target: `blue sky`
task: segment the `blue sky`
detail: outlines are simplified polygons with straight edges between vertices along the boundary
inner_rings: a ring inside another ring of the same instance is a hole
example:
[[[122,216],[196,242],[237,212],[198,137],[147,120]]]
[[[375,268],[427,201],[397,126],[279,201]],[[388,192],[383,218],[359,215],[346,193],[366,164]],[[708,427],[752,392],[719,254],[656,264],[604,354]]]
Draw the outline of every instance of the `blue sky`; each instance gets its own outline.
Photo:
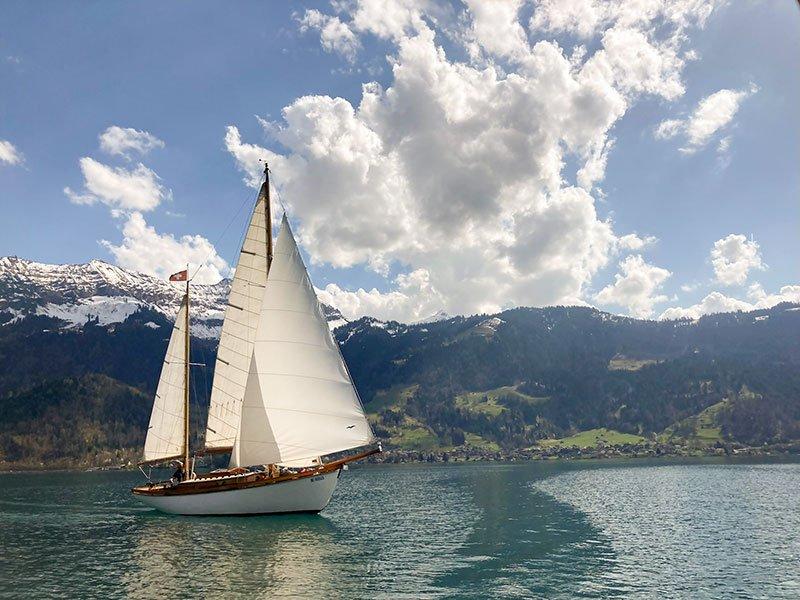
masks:
[[[233,6],[210,2],[56,3],[5,2],[0,9],[0,141],[1,256],[11,254],[45,262],[83,262],[95,257],[163,276],[173,266],[212,253],[211,279],[233,261],[246,216],[239,208],[256,194],[242,179],[256,176],[252,157],[260,153],[272,160],[276,182],[308,254],[313,282],[351,317],[363,313],[412,321],[443,308],[451,313],[488,311],[518,305],[585,303],[637,317],[694,316],[710,311],[760,306],[798,297],[799,158],[800,42],[797,5],[789,2],[719,2],[709,16],[682,0],[665,3],[651,15],[627,15],[623,4],[589,23],[548,2],[512,2],[493,15],[459,2],[390,2],[384,11],[370,10],[370,2],[316,3],[239,2]],[[149,209],[112,199],[114,180],[93,192],[79,161],[86,157],[117,175],[144,168],[161,188]],[[112,154],[100,148],[98,136],[112,126],[146,132],[162,142],[148,151]],[[594,151],[608,145],[606,166],[587,183],[576,176]],[[564,83],[558,52],[571,59],[573,81]],[[363,103],[363,84],[380,83],[372,104]],[[473,85],[480,74],[487,78],[485,98]],[[705,118],[692,119],[709,97]],[[683,10],[679,25],[664,15]],[[573,3],[598,12],[592,0]],[[502,104],[526,108],[517,116]]]

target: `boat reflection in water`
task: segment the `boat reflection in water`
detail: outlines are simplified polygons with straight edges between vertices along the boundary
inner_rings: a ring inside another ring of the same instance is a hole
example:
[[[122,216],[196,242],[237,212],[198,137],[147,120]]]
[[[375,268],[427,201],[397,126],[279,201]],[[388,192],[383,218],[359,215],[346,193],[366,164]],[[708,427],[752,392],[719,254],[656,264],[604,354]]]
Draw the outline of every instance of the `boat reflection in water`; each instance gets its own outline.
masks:
[[[314,515],[294,515],[242,518],[213,517],[200,519],[175,519],[155,514],[152,518],[141,520],[132,554],[133,569],[125,573],[123,584],[128,597],[168,597],[178,593],[183,597],[229,597],[244,593],[248,598],[336,596],[336,589],[342,589],[340,578],[344,575],[336,567],[336,542],[337,528],[325,517]],[[204,569],[198,569],[198,563],[204,562]]]

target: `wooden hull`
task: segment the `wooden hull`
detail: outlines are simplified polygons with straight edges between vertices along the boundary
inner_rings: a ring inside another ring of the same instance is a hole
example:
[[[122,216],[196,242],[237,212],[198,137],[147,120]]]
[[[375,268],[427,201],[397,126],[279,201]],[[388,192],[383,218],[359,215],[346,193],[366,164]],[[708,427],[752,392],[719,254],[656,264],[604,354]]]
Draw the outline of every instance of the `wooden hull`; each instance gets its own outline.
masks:
[[[318,513],[327,506],[335,489],[341,469],[337,469],[307,476],[254,485],[250,482],[240,486],[228,486],[218,491],[212,490],[183,493],[161,494],[148,493],[145,488],[134,488],[134,494],[144,503],[166,513],[184,515],[248,515],[305,512]],[[172,489],[181,488],[184,483]]]

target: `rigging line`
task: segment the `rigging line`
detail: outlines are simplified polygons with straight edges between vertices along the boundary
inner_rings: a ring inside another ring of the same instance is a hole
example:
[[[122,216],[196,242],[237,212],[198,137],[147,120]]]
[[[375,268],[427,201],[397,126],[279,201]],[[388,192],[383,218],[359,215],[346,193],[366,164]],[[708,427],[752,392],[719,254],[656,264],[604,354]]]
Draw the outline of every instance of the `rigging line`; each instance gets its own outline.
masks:
[[[282,198],[282,195],[279,188],[278,188],[277,184],[273,184],[273,188],[275,189],[277,196],[278,201],[280,205],[284,212],[288,215],[288,210],[287,210]],[[272,174],[272,170],[270,168],[268,173]]]
[[[204,259],[199,265],[192,276],[188,280],[191,281],[195,278],[204,265],[205,266],[210,258],[216,251],[217,246],[233,223],[238,217],[246,203],[252,196],[252,192],[249,192],[226,226],[224,228],[222,232],[213,243],[212,248]]]

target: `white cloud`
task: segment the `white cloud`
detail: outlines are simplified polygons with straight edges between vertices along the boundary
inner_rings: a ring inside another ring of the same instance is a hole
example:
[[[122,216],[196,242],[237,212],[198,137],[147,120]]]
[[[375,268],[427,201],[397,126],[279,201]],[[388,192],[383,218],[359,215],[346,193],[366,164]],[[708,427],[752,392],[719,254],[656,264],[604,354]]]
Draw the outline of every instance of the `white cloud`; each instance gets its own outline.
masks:
[[[324,50],[329,53],[336,52],[352,63],[361,45],[356,35],[348,24],[342,22],[338,17],[326,15],[315,9],[307,10],[300,21],[301,31],[314,30],[319,31],[321,44]]]
[[[650,236],[641,237],[633,233],[622,236],[617,239],[617,247],[622,251],[636,251],[652,245],[658,241],[656,237]]]
[[[656,127],[655,136],[658,139],[668,139],[674,137],[684,129],[684,122],[677,119],[669,119],[664,121],[663,121]]]
[[[610,26],[617,25],[647,29],[658,26],[672,28],[675,36],[680,37],[685,29],[691,26],[703,27],[714,9],[727,0],[535,0],[534,12],[529,24],[532,29],[550,33],[563,33],[583,38],[590,38],[599,34]]]
[[[604,33],[602,39],[603,49],[594,54],[587,62],[585,68],[591,70],[596,77],[610,78],[621,91],[629,95],[644,94],[658,95],[668,100],[673,100],[684,94],[685,89],[681,81],[681,73],[685,61],[679,56],[677,48],[671,42],[659,42],[654,40],[645,32],[630,28],[611,28]]]
[[[654,132],[657,139],[666,139],[681,135],[685,138],[686,145],[681,148],[681,152],[691,154],[706,146],[711,139],[733,121],[741,103],[744,99],[757,92],[758,87],[752,84],[745,90],[738,90],[722,89],[702,99],[689,117],[683,120],[675,119],[666,120],[659,124]],[[718,152],[723,153],[728,151],[732,139],[728,136],[721,139],[718,145]]]
[[[578,185],[588,191],[591,191],[596,183],[604,179],[607,163],[608,155],[614,144],[614,140],[609,140],[605,141],[600,141],[593,146],[590,151],[583,166],[577,171],[576,178]]]
[[[352,20],[353,28],[360,32],[370,33],[380,38],[397,40],[407,35],[412,35],[426,26],[422,18],[422,13],[436,10],[435,3],[428,0],[356,0],[352,12]]]
[[[427,285],[404,287],[398,278],[387,293],[326,289],[349,317],[379,311],[401,320],[413,320],[442,308],[452,314],[498,310],[510,306],[582,302],[593,277],[618,251],[642,248],[655,240],[630,234],[617,236],[611,221],[599,217],[591,191],[603,180],[612,142],[608,133],[632,104],[649,94],[672,100],[683,93],[685,27],[702,21],[698,7],[671,8],[659,2],[650,17],[633,17],[625,2],[615,2],[615,13],[604,12],[598,19],[593,53],[573,52],[570,58],[556,41],[540,41],[531,47],[519,20],[519,1],[476,6],[450,14],[436,3],[354,1],[336,3],[337,19],[358,35],[376,35],[394,46],[389,59],[393,72],[389,85],[365,84],[359,104],[326,96],[305,96],[284,107],[281,120],[264,128],[281,155],[242,140],[237,127],[229,126],[224,143],[251,187],[262,181],[260,158],[270,160],[274,181],[298,223],[299,238],[314,261],[341,267],[364,265],[384,275],[391,265],[405,269],[407,278],[424,271]],[[466,49],[462,62],[450,59],[436,39],[439,33]],[[579,164],[574,187],[563,171],[568,159]],[[643,299],[634,308],[640,311],[652,310]],[[648,264],[652,278],[662,271]]]
[[[725,312],[744,311],[754,309],[752,304],[729,297],[716,291],[709,294],[705,297],[699,303],[686,308],[676,307],[672,307],[667,309],[660,315],[659,320],[686,318],[695,319],[705,314]]]
[[[522,4],[522,0],[464,0],[473,16],[472,32],[479,44],[489,53],[509,57],[521,57],[527,54],[529,50],[526,34],[517,17]]]
[[[653,313],[653,308],[655,304],[668,300],[667,296],[657,294],[663,284],[671,275],[670,271],[647,263],[640,255],[633,255],[627,257],[619,263],[620,273],[616,274],[614,283],[607,286],[594,296],[598,303],[626,307],[630,315],[637,317],[650,317]]]
[[[769,308],[783,302],[800,303],[800,285],[791,285],[783,286],[777,294],[768,294],[757,284],[748,292],[753,302],[742,301],[725,295],[717,291],[710,293],[697,304],[687,307],[673,307],[666,310],[660,315],[659,319],[676,319],[683,318],[696,319],[704,315],[723,312],[746,311]]]
[[[587,38],[595,34],[600,23],[606,20],[605,5],[595,0],[539,0],[536,4],[534,12],[529,24],[532,30],[541,30],[547,32],[569,33],[582,38]]]
[[[725,285],[741,285],[745,283],[749,274],[753,270],[763,270],[765,266],[761,257],[759,244],[753,240],[748,240],[743,234],[730,234],[724,238],[716,241],[711,251],[710,257],[717,281]]]
[[[144,155],[156,148],[164,148],[164,142],[147,131],[141,131],[131,128],[122,128],[118,126],[110,126],[98,136],[101,150],[111,155],[117,155],[129,158],[133,152]]]
[[[6,140],[0,140],[0,163],[4,163],[12,166],[21,164],[23,161],[23,156],[15,146],[10,142]]]
[[[133,212],[128,215],[122,231],[124,240],[118,245],[103,239],[100,243],[111,253],[119,266],[166,279],[171,274],[184,269],[188,263],[191,276],[202,265],[194,281],[200,283],[215,283],[230,273],[230,268],[226,261],[218,255],[213,245],[204,237],[197,235],[185,235],[178,239],[170,234],[159,234],[152,226],[148,225],[140,212]]]
[[[775,294],[768,294],[759,283],[755,283],[748,288],[748,298],[753,301],[756,308],[767,308],[783,302],[800,303],[800,285],[790,285],[782,286],[779,292]]]
[[[78,193],[67,187],[63,191],[74,204],[87,204],[102,203],[113,209],[126,210],[148,211],[157,207],[170,194],[159,182],[159,178],[155,172],[140,164],[131,169],[110,167],[89,157],[82,157],[79,162],[84,179],[84,192]]]
[[[395,279],[396,289],[382,294],[378,289],[350,291],[342,289],[337,284],[328,284],[324,290],[317,290],[320,300],[324,303],[337,307],[347,319],[353,319],[366,314],[384,320],[396,320],[404,322],[411,322],[424,318],[440,309],[445,301],[431,284],[429,273],[424,269],[418,269],[410,273],[400,275]]]
[[[237,166],[245,175],[244,181],[249,187],[259,188],[264,180],[264,159],[271,163],[275,163],[276,155],[270,151],[257,145],[242,142],[239,130],[233,126],[227,126],[224,140],[227,151],[234,157]]]

